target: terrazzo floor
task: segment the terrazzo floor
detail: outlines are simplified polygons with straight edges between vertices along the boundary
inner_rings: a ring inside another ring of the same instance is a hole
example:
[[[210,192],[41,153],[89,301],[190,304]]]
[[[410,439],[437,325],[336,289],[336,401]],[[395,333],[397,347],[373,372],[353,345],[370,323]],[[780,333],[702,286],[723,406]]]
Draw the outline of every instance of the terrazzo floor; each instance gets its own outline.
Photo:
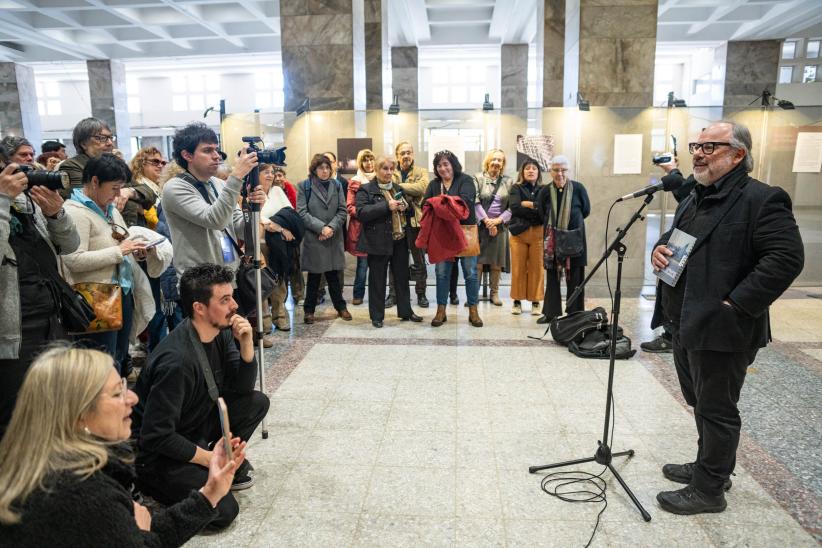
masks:
[[[464,306],[448,306],[448,322],[438,330],[428,325],[435,308],[415,310],[426,318],[422,325],[398,321],[388,309],[384,329],[371,328],[366,305],[349,307],[354,321],[333,320],[331,307],[318,308],[318,316],[328,319],[306,327],[298,311],[293,331],[276,334],[278,343],[266,353],[266,387],[272,403],[266,422],[268,440],[255,433],[247,453],[255,467],[255,486],[236,494],[242,511],[233,525],[223,533],[197,536],[186,546],[414,546],[585,546],[603,504],[570,504],[546,495],[539,487],[543,474],[528,474],[528,466],[591,456],[602,434],[608,361],[579,359],[555,343],[527,338],[543,334],[526,304],[523,316],[510,315],[510,299],[501,307],[480,303],[485,328],[471,328]],[[663,463],[692,461],[697,446],[692,416],[679,393],[671,356],[642,353],[616,364],[614,451],[634,449],[633,458],[615,458],[614,465],[654,519],[646,524],[608,471],[607,503],[592,546],[816,546],[822,539],[822,405],[822,301],[806,297],[809,289],[792,289],[771,308],[775,343],[763,350],[750,370],[741,399],[743,431],[733,489],[728,493],[728,509],[721,514],[686,517],[668,514],[657,507],[656,492],[678,487],[660,475]],[[636,346],[652,336],[648,326],[654,302],[639,297],[623,299],[621,324]],[[600,473],[602,466],[586,464],[563,469]],[[611,306],[606,299],[588,299],[585,306]]]

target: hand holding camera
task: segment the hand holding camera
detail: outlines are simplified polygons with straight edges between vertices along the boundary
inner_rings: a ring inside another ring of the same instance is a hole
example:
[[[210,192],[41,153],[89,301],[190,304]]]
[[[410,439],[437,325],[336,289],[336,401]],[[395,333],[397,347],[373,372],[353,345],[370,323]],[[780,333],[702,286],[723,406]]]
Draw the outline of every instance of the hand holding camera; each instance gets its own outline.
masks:
[[[28,180],[25,173],[18,170],[18,164],[13,163],[6,166],[0,174],[0,193],[6,195],[12,200],[18,196],[23,191],[28,187]]]

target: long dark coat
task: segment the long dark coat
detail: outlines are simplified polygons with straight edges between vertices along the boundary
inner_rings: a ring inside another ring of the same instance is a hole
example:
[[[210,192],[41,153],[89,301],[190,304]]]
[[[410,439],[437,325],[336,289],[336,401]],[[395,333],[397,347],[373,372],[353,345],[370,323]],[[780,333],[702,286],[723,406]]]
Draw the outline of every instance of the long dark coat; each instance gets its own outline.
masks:
[[[321,273],[343,269],[345,266],[343,229],[346,223],[347,216],[345,194],[341,185],[331,180],[326,198],[318,187],[320,183],[310,179],[297,185],[297,211],[302,219],[306,229],[302,244],[300,261],[302,270],[311,273]],[[319,236],[324,226],[329,226],[335,234],[329,239],[320,242]],[[308,202],[306,203],[306,185],[312,185]]]
[[[790,285],[801,272],[804,262],[804,248],[788,194],[780,188],[770,186],[752,178],[740,166],[729,174],[718,193],[706,196],[697,207],[694,193],[683,200],[677,208],[671,231],[664,234],[657,245],[665,244],[687,208],[696,207],[708,210],[708,220],[695,236],[697,240],[687,261],[679,334],[682,346],[691,350],[738,352],[754,350],[765,346],[770,339],[769,307]],[[663,324],[663,315],[661,299],[656,299],[652,328]],[[725,305],[722,300],[729,300],[734,306]]]

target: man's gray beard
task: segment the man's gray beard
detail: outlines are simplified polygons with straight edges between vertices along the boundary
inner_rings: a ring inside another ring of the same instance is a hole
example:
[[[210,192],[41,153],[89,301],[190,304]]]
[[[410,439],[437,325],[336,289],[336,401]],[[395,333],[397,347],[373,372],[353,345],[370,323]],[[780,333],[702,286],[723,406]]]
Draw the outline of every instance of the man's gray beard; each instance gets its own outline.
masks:
[[[702,185],[703,186],[709,186],[711,183],[707,180],[708,176],[707,170],[702,176],[698,175],[694,172],[694,178],[698,184]]]

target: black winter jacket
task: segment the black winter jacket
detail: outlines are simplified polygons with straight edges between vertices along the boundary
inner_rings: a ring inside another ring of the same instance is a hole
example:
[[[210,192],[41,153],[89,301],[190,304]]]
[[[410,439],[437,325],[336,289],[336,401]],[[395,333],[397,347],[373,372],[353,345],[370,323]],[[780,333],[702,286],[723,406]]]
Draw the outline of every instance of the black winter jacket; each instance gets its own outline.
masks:
[[[389,256],[393,254],[393,237],[392,214],[387,201],[375,180],[361,186],[356,195],[356,203],[357,219],[363,224],[356,250],[372,255],[380,255]],[[401,188],[396,185],[396,191],[391,192],[398,192]]]
[[[697,206],[696,191],[683,200],[677,208],[671,230],[665,233],[657,245],[665,244],[688,208],[698,208],[704,216],[698,233],[692,234],[697,239],[687,261],[684,294],[680,318],[679,335],[682,345],[690,350],[733,352],[751,351],[766,346],[770,336],[768,308],[790,285],[800,273],[804,264],[804,246],[793,214],[790,196],[781,188],[767,185],[750,177],[741,165],[725,176],[718,192],[704,197]],[[662,325],[664,320],[661,299],[656,299],[652,328]],[[726,299],[732,306],[723,304]]]
[[[133,502],[130,489],[134,479],[133,468],[111,453],[108,463],[100,470],[83,480],[68,471],[46,479],[46,490],[35,490],[21,506],[22,514],[21,522],[12,526],[0,526],[0,547],[19,548],[52,546],[85,548],[104,547],[178,547],[185,543],[217,516],[217,512],[200,492],[194,491],[184,500],[169,507],[152,510],[151,531],[141,531],[135,522]]]

